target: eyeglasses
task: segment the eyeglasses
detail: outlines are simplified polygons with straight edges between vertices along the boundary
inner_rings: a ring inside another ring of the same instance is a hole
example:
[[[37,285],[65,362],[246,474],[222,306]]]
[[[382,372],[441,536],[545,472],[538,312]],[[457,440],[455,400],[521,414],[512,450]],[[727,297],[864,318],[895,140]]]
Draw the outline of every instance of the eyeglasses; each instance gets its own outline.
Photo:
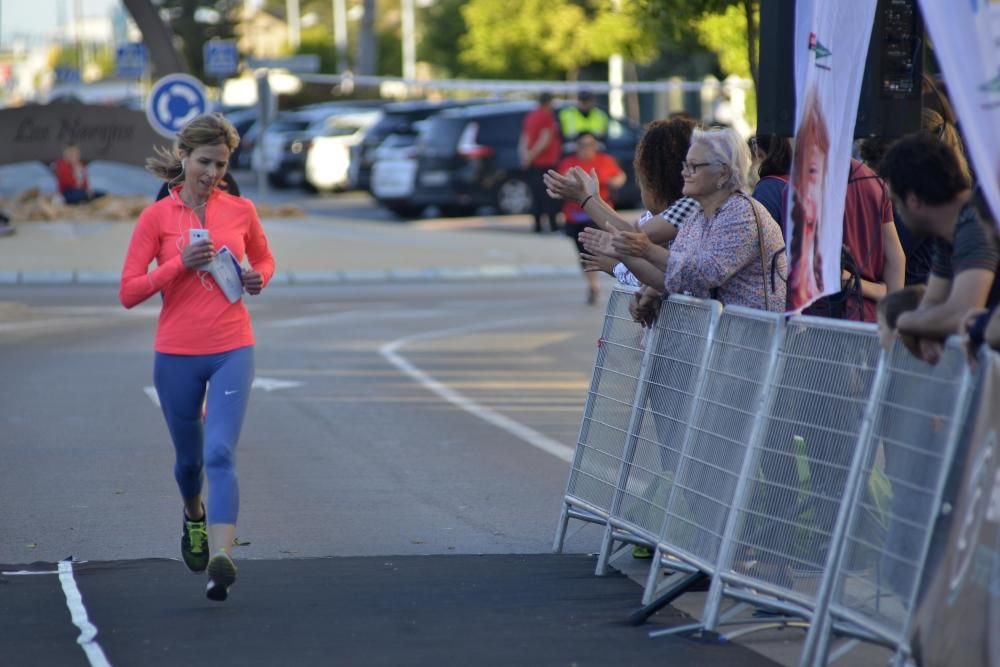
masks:
[[[722,163],[716,162],[712,162],[690,163],[686,161],[681,161],[682,173],[697,174],[697,169],[706,166],[717,166]]]

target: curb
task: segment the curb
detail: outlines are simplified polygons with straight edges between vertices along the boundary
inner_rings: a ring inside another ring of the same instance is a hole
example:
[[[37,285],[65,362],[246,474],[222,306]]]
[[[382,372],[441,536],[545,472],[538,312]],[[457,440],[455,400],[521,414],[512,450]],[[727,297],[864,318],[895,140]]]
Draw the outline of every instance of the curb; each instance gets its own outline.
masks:
[[[447,267],[419,269],[354,270],[332,271],[294,271],[276,272],[269,285],[308,285],[371,284],[417,282],[439,282],[473,280],[494,280],[573,276],[578,275],[580,269],[576,266],[544,265],[484,265],[467,267]],[[53,270],[49,271],[0,271],[0,286],[30,285],[39,286],[77,285],[96,286],[117,286],[120,280],[120,273],[116,272],[85,270]]]

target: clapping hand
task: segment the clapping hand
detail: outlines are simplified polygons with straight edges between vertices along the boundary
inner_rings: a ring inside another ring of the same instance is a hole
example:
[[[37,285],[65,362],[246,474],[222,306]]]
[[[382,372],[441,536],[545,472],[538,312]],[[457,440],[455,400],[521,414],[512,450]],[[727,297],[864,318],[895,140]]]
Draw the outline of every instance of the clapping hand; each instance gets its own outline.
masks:
[[[613,248],[613,240],[617,232],[614,233],[593,228],[586,228],[580,232],[579,238],[585,249],[592,255],[602,255],[620,261],[621,255]]]
[[[602,271],[614,276],[614,268],[617,264],[617,260],[613,258],[603,255],[596,255],[584,252],[580,256],[584,271],[589,272]]]
[[[617,234],[612,241],[613,248],[621,255],[636,257],[644,257],[652,243],[649,238],[637,224],[633,224],[633,231],[623,231]]]
[[[589,196],[598,197],[599,187],[596,171],[592,170],[589,175],[579,167],[573,167],[565,174],[561,174],[557,171],[551,170],[544,174],[543,180],[550,197],[580,203]]]

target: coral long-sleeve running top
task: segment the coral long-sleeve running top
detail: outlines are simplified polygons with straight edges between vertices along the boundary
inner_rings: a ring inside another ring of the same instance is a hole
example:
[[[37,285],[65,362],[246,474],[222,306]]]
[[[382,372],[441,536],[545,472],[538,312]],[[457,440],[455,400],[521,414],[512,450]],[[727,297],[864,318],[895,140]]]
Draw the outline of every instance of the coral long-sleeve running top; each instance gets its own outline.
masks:
[[[146,208],[140,216],[133,233],[123,267],[120,288],[120,301],[127,308],[132,308],[160,291],[163,297],[154,346],[155,350],[163,353],[189,355],[215,354],[254,344],[255,340],[248,311],[242,299],[231,305],[209,273],[187,269],[182,262],[181,252],[188,243],[190,229],[202,227],[198,217],[174,190],[171,195]],[[265,287],[274,273],[274,260],[254,205],[250,200],[215,190],[208,199],[205,210],[205,226],[217,252],[224,245],[242,262],[247,256],[253,270],[261,273]],[[157,267],[148,270],[154,258]]]

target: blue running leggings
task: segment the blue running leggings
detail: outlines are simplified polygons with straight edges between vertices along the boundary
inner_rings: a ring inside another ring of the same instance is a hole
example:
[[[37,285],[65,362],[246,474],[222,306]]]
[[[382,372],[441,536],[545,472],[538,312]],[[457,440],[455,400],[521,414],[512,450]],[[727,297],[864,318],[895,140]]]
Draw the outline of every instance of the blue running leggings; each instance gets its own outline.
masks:
[[[235,469],[235,452],[247,406],[254,374],[254,346],[247,346],[227,352],[207,355],[184,355],[155,353],[154,382],[176,453],[175,476],[182,498],[189,499],[200,496],[203,484],[203,469],[207,469],[211,500],[207,505],[209,523],[235,524],[238,516],[239,496],[238,481]],[[201,410],[207,386],[208,392],[206,415],[203,425]]]

